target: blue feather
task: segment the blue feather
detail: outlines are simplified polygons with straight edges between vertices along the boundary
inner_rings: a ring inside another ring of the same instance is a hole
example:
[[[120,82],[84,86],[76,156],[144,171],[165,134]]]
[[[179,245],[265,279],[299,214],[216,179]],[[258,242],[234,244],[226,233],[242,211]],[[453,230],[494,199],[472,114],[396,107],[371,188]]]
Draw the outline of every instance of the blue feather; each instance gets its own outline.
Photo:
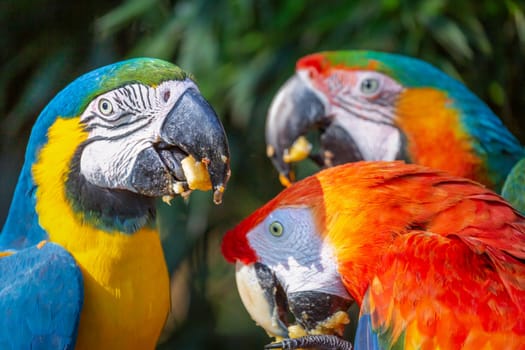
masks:
[[[61,247],[52,243],[46,243],[40,248],[35,246],[18,251],[9,256],[0,259],[0,311],[2,315],[0,319],[0,349],[73,349],[76,341],[80,313],[83,303],[83,281],[81,272],[73,257]]]
[[[359,318],[358,325],[355,338],[354,346],[355,350],[370,349],[381,349],[379,346],[379,341],[377,335],[373,330],[371,322],[371,318],[369,314],[364,314]]]
[[[374,331],[368,303],[368,293],[366,293],[364,297],[362,305],[360,311],[360,316],[358,322],[354,343],[354,350],[381,350],[377,333]]]
[[[58,93],[43,110],[34,124],[27,146],[24,165],[21,171],[6,221],[0,235],[0,251],[8,249],[22,249],[34,245],[43,240],[48,239],[48,235],[40,226],[38,222],[38,216],[35,211],[36,201],[35,194],[36,190],[32,174],[32,166],[36,161],[41,147],[48,142],[47,134],[48,130],[58,117],[71,118],[79,116],[91,100],[96,96],[132,82],[154,85],[176,77],[181,80],[186,78],[187,74],[175,66],[165,61],[151,58],[135,58],[105,66],[84,74],[75,80]]]
[[[462,125],[467,132],[473,136],[474,143],[473,147],[479,157],[486,162],[491,182],[495,185],[495,190],[499,193],[508,173],[516,163],[525,156],[525,149],[485,103],[460,82],[447,75],[432,65],[421,60],[401,55],[377,52],[364,52],[359,54],[371,59],[376,59],[382,63],[378,70],[394,77],[405,87],[431,87],[447,93],[452,102],[451,107],[459,112]]]
[[[182,80],[186,79],[186,74],[177,67],[165,61],[148,58],[138,58],[120,62],[94,70],[78,78],[56,95],[40,114],[33,127],[26,151],[24,165],[21,171],[7,219],[0,235],[0,252],[8,252],[12,254],[0,258],[0,349],[73,349],[76,341],[80,316],[84,298],[82,273],[73,256],[62,247],[53,243],[47,243],[40,247],[39,242],[50,239],[48,233],[40,226],[36,205],[36,185],[32,173],[32,169],[38,158],[40,150],[48,143],[48,131],[58,118],[74,118],[79,116],[91,100],[96,96],[133,82],[153,86],[175,78]]]

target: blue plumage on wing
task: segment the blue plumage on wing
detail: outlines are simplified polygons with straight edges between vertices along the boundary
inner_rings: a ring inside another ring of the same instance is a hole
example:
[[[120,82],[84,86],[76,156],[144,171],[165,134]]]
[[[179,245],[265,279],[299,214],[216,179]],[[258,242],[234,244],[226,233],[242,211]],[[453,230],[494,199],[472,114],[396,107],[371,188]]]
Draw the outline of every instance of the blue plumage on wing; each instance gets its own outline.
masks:
[[[461,126],[468,134],[472,135],[472,145],[478,157],[486,164],[490,180],[494,185],[494,189],[499,192],[508,174],[512,168],[521,158],[525,157],[525,149],[511,132],[504,126],[502,122],[484,102],[467,88],[463,83],[447,75],[430,64],[418,59],[400,55],[377,52],[366,52],[368,59],[378,59],[382,64],[379,71],[384,71],[399,80],[402,85],[412,88],[434,88],[444,92],[450,97],[450,107],[454,109],[459,113]]]
[[[61,247],[52,243],[47,243],[40,247],[36,246],[23,249],[9,256],[0,259],[0,311],[3,316],[0,319],[0,349],[73,349],[76,341],[80,313],[83,303],[83,281],[81,272],[73,257]]]

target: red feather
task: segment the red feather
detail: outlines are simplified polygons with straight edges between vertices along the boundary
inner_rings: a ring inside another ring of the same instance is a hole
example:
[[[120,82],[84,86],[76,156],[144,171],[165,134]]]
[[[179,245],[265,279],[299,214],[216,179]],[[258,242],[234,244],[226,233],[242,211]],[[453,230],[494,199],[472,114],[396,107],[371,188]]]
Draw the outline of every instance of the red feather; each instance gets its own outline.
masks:
[[[225,234],[221,247],[223,255],[227,261],[234,263],[238,260],[246,264],[252,263],[257,261],[257,255],[249,245],[246,237],[247,233],[261,222],[267,215],[278,207],[299,205],[309,203],[314,203],[318,206],[323,206],[323,195],[321,187],[316,177],[312,176],[301,181],[302,186],[292,186],[282,191],[279,195],[257,210],[231,230]],[[317,217],[320,225],[323,225],[324,215],[324,208],[321,208]]]
[[[286,206],[309,206],[318,223],[320,230],[332,244],[344,285],[355,300],[363,306],[362,314],[370,314],[373,328],[384,345],[391,345],[402,340],[407,348],[462,348],[478,349],[488,346],[492,348],[525,348],[525,219],[500,197],[478,183],[420,166],[394,162],[358,162],[327,169],[293,185],[226,234],[223,244],[223,253],[229,261],[241,260],[246,263],[255,261],[257,257],[246,241],[246,234],[276,208]]]
[[[326,210],[327,232],[336,251],[345,285],[354,298],[361,303],[365,297],[375,329],[385,337],[384,342],[391,345],[404,334],[406,347],[411,342],[421,348],[482,348],[481,344],[491,344],[493,348],[525,346],[525,219],[500,197],[484,187],[470,180],[454,177],[419,166],[379,162],[375,163],[359,163],[326,170],[317,175],[323,189]]]

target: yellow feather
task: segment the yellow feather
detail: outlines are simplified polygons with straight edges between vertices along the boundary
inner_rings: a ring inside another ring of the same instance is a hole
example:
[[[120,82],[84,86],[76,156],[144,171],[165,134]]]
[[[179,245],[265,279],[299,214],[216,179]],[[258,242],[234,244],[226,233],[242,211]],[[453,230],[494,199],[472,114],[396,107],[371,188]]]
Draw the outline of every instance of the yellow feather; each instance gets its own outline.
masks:
[[[73,255],[81,268],[84,280],[84,304],[80,321],[77,349],[97,349],[101,348],[122,349],[153,349],[166,319],[169,308],[169,280],[158,233],[155,229],[144,228],[133,234],[127,234],[116,232],[109,233],[95,228],[84,221],[82,215],[73,211],[66,198],[65,185],[70,162],[78,145],[87,139],[87,134],[80,126],[77,118],[66,119],[58,118],[48,131],[48,142],[42,149],[32,169],[37,188],[36,197],[36,210],[39,216],[39,223],[49,234],[50,240],[61,245]]]

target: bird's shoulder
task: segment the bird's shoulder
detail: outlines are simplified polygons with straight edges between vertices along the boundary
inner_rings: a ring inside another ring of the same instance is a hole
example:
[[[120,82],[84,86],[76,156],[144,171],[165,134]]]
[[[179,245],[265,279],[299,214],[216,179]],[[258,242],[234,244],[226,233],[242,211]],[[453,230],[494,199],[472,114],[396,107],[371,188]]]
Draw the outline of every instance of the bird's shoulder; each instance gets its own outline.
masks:
[[[364,342],[368,344],[381,344],[389,348],[413,343],[434,348],[477,348],[490,344],[494,348],[503,347],[514,342],[516,346],[525,340],[525,319],[520,306],[525,295],[525,285],[509,286],[502,274],[502,270],[508,268],[503,273],[514,273],[516,278],[522,280],[519,275],[523,272],[524,266],[507,266],[496,266],[499,262],[493,262],[493,258],[484,252],[475,250],[456,235],[445,236],[427,231],[414,231],[398,237],[389,251],[385,253],[382,268],[372,280],[363,300],[360,319],[358,342]]]
[[[60,245],[43,241],[37,245],[16,251],[7,251],[0,254],[0,309],[3,316],[0,320],[0,348],[50,348],[73,349],[76,341],[79,319],[83,303],[83,281],[81,271],[74,258],[64,249]]]

